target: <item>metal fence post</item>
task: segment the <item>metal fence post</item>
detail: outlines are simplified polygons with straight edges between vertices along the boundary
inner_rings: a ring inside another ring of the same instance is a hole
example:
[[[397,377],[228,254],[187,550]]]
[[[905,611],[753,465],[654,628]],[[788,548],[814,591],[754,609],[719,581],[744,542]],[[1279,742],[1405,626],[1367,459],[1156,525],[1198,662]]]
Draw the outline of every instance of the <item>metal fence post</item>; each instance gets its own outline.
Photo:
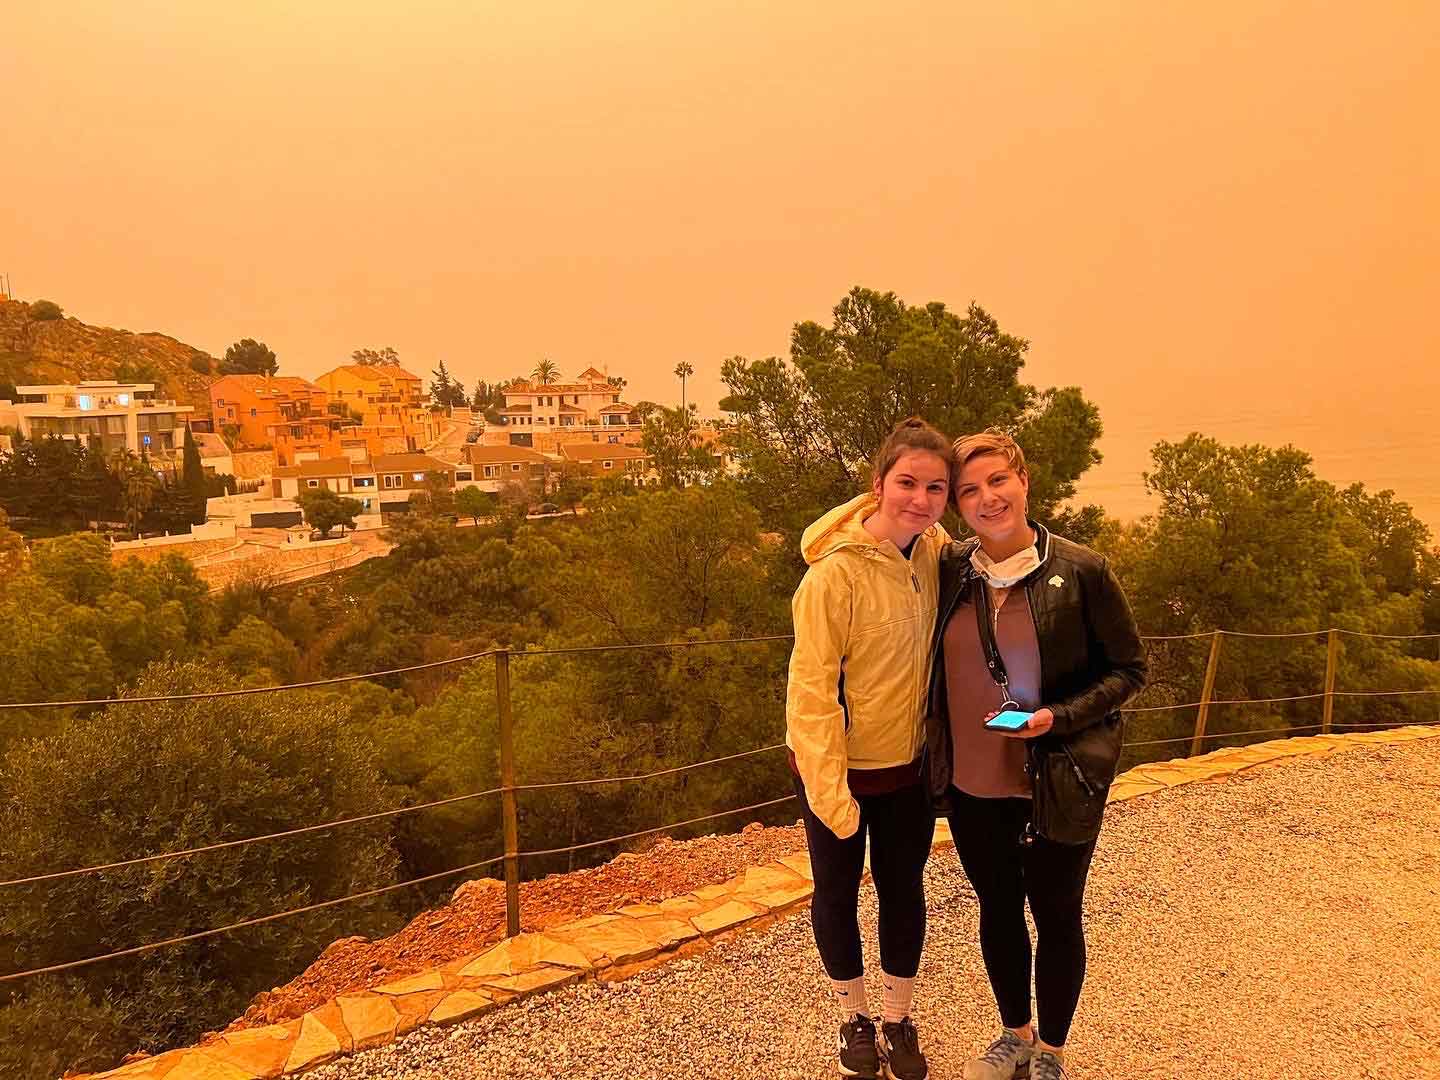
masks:
[[[500,649],[495,652],[497,705],[498,709],[501,777],[507,936],[514,937],[520,933],[518,835],[513,734],[513,720],[509,668],[510,654],[508,649]]]
[[[1190,756],[1196,756],[1200,754],[1208,720],[1208,714],[1213,695],[1214,686],[1220,653],[1223,631],[1217,629],[1213,634],[1194,731]]]
[[[1333,628],[1327,631],[1328,636],[1322,727],[1322,734],[1329,734],[1332,728],[1334,695],[1334,690],[1340,643],[1338,631]]]

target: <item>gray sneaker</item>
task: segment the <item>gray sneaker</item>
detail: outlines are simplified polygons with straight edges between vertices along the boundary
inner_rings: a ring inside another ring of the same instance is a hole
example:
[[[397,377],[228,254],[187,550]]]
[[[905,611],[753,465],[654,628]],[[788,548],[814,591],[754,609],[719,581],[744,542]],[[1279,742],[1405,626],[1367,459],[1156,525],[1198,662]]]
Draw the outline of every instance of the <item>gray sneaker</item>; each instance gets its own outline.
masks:
[[[1030,1066],[1030,1080],[1065,1080],[1066,1076],[1061,1060],[1055,1055],[1048,1051],[1041,1051],[1033,1055]]]
[[[967,1062],[963,1069],[963,1080],[1013,1080],[1018,1077],[1035,1076],[1031,1071],[1032,1045],[1024,1041],[1007,1029],[979,1058]]]

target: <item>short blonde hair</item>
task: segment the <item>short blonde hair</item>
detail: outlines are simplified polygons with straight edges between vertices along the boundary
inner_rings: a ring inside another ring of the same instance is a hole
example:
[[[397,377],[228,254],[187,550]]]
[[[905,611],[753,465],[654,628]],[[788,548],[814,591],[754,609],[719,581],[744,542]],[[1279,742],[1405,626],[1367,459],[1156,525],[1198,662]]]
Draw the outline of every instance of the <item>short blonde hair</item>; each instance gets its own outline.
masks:
[[[1002,432],[991,430],[985,432],[963,436],[954,442],[953,447],[957,473],[974,458],[990,454],[1002,454],[1009,465],[1018,474],[1027,474],[1024,452],[1012,437]]]

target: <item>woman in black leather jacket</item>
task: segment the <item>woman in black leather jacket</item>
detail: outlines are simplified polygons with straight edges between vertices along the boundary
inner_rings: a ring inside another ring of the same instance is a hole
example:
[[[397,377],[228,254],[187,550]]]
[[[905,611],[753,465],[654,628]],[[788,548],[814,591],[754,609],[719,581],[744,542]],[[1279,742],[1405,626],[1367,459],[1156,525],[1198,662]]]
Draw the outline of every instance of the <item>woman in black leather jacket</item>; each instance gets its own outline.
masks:
[[[1009,1080],[1029,1067],[1030,1080],[1063,1080],[1064,1046],[1083,985],[1085,960],[1082,908],[1084,888],[1122,743],[1121,706],[1142,688],[1147,670],[1143,647],[1126,598],[1103,556],[1047,531],[1026,516],[1029,480],[1022,451],[1007,435],[988,433],[958,439],[955,506],[976,537],[949,545],[941,555],[938,612],[927,713],[927,761],[931,798],[949,818],[958,856],[979,900],[981,948],[1004,1028],[996,1042],[964,1067],[964,1080]],[[1024,729],[1008,734],[985,729],[985,721],[1003,708],[1032,713]],[[1028,899],[1039,937],[1033,953],[1024,914]],[[1039,1032],[1030,1020],[1032,966]]]

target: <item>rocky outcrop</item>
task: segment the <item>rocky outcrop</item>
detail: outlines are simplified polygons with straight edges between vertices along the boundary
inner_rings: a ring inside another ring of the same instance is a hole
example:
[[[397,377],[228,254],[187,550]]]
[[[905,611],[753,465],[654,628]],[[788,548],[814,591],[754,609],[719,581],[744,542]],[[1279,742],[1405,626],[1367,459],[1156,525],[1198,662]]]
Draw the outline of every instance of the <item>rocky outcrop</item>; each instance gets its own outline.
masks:
[[[154,372],[153,380],[166,398],[194,406],[198,415],[210,414],[208,387],[212,376],[195,371],[197,358],[213,372],[218,362],[209,354],[161,333],[139,333],[89,325],[73,317],[50,320],[34,320],[29,303],[0,299],[0,381],[36,384],[115,379],[123,367]]]

